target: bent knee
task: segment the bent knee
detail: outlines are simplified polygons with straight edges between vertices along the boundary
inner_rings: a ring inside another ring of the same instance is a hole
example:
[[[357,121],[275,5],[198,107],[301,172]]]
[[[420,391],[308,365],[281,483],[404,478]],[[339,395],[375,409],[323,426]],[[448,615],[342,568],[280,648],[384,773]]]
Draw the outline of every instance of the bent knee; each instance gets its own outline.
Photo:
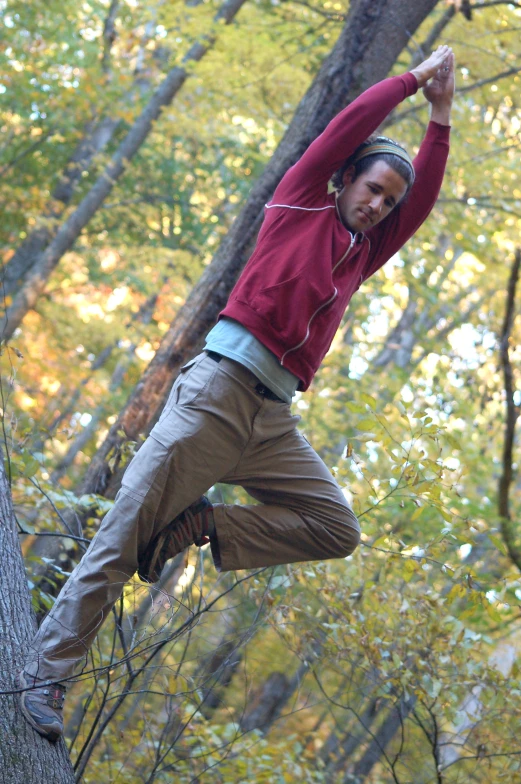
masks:
[[[335,533],[338,544],[339,553],[337,557],[346,557],[352,554],[360,542],[361,532],[360,526],[356,517],[350,508],[346,508],[346,512],[337,523]]]

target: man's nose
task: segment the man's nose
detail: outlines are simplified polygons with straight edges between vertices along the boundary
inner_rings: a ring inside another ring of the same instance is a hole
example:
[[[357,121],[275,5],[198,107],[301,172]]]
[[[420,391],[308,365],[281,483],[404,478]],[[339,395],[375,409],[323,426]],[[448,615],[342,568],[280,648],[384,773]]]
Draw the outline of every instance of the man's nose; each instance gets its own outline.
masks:
[[[377,214],[380,214],[382,210],[384,202],[384,199],[382,195],[376,195],[371,201],[370,205],[373,212]]]

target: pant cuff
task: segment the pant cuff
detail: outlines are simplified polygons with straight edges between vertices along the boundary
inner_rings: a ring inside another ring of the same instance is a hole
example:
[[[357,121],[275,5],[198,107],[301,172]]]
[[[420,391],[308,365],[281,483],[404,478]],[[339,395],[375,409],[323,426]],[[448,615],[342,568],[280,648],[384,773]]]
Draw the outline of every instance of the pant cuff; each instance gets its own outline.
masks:
[[[219,504],[213,506],[213,511],[215,527],[214,533],[210,537],[210,545],[215,567],[218,572],[231,570],[236,567],[231,566],[226,563],[227,559],[227,548],[228,536],[227,523],[224,510],[224,505]]]

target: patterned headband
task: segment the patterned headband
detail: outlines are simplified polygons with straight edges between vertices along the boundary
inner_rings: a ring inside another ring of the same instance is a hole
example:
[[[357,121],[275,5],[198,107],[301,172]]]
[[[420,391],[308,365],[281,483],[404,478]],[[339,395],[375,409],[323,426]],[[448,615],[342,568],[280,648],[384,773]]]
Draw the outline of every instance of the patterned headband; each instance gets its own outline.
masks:
[[[414,171],[412,160],[406,151],[391,141],[392,140],[378,140],[362,148],[360,152],[355,158],[352,163],[355,164],[362,159],[371,155],[386,153],[392,154],[406,161]]]

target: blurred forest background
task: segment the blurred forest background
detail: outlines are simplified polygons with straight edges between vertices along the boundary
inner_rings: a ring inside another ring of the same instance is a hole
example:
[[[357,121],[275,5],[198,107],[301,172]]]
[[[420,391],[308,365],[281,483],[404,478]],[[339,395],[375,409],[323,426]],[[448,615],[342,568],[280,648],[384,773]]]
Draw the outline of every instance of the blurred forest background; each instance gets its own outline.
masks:
[[[216,573],[207,547],[171,561],[157,587],[131,581],[67,697],[66,740],[77,779],[86,782],[220,782],[422,784],[521,782],[521,540],[516,428],[521,402],[521,364],[518,277],[521,260],[520,128],[521,2],[431,0],[191,0],[2,0],[0,185],[3,330],[1,396],[5,462],[34,610],[41,618],[113,500],[125,464],[154,422],[180,364],[199,348],[251,247],[265,201],[286,169],[341,106],[376,80],[409,70],[441,42],[454,47],[458,69],[451,153],[441,197],[432,215],[413,240],[356,294],[315,383],[293,403],[304,433],[338,478],[362,523],[362,545],[348,559],[229,574]],[[429,117],[421,92],[397,108],[383,130],[415,152]],[[210,490],[213,500],[242,501],[242,489],[218,486]],[[9,576],[22,596],[26,582],[10,552]]]

